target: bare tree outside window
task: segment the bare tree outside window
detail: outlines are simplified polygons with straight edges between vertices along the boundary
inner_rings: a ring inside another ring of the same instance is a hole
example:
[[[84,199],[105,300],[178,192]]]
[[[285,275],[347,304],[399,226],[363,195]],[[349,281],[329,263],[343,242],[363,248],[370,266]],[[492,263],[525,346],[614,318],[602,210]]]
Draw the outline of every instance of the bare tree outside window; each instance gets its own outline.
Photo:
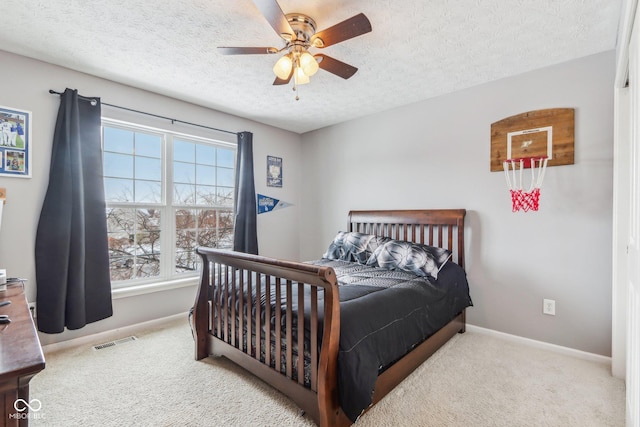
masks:
[[[231,212],[224,210],[194,209],[196,210],[179,210],[176,214],[176,255],[175,264],[177,273],[188,271],[195,271],[199,268],[200,258],[195,251],[198,246],[218,248],[231,248],[233,235],[233,216]]]
[[[125,280],[158,276],[160,272],[160,258],[161,250],[160,241],[161,233],[160,226],[161,212],[156,209],[130,209],[115,208],[107,210],[108,235],[111,276],[112,281],[117,280]]]

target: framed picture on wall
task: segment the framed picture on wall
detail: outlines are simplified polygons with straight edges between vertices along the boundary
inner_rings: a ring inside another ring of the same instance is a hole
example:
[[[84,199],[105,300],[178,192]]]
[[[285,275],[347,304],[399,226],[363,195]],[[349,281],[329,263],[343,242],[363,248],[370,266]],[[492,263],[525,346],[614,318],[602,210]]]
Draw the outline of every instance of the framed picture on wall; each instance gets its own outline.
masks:
[[[31,178],[31,112],[8,107],[0,106],[0,176],[5,176]]]
[[[282,179],[282,158],[271,156],[267,156],[267,186],[274,187],[282,187],[283,180]]]

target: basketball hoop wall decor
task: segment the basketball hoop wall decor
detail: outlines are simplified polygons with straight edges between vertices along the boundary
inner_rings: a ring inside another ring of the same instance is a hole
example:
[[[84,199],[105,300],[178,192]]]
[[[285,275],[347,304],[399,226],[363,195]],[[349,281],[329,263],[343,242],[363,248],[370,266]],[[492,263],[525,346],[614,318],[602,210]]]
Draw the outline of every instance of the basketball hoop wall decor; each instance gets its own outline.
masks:
[[[511,194],[513,212],[524,211],[537,211],[539,207],[540,190],[547,167],[574,164],[574,109],[563,108],[532,111],[509,117],[491,124],[491,171],[504,171],[508,187]],[[523,169],[530,169],[530,173],[525,173]]]
[[[521,210],[525,212],[530,210],[537,211],[539,207],[540,190],[548,162],[548,158],[546,157],[535,157],[505,160],[503,164],[504,171],[508,187],[510,191],[512,203],[512,211],[517,212]],[[523,170],[527,167],[531,170],[531,174],[528,189],[524,190]]]

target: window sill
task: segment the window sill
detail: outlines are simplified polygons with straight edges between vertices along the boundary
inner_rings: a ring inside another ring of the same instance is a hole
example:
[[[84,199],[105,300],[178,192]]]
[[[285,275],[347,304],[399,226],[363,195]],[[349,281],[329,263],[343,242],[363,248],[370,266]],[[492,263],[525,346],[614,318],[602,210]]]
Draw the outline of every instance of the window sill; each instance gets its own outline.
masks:
[[[194,277],[184,278],[174,280],[159,282],[136,285],[115,289],[112,290],[112,299],[118,299],[164,291],[182,288],[192,286],[196,286],[200,279],[199,275]]]

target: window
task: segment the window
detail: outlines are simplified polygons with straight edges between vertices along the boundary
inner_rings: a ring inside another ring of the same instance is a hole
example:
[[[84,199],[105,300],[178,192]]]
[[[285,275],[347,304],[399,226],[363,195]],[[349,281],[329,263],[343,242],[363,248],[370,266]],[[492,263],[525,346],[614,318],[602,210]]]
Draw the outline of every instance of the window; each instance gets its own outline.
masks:
[[[236,145],[103,119],[103,132],[104,183],[107,206],[107,221],[111,278],[113,289],[146,282],[165,281],[196,274],[201,259],[194,250],[199,246],[232,248]]]

